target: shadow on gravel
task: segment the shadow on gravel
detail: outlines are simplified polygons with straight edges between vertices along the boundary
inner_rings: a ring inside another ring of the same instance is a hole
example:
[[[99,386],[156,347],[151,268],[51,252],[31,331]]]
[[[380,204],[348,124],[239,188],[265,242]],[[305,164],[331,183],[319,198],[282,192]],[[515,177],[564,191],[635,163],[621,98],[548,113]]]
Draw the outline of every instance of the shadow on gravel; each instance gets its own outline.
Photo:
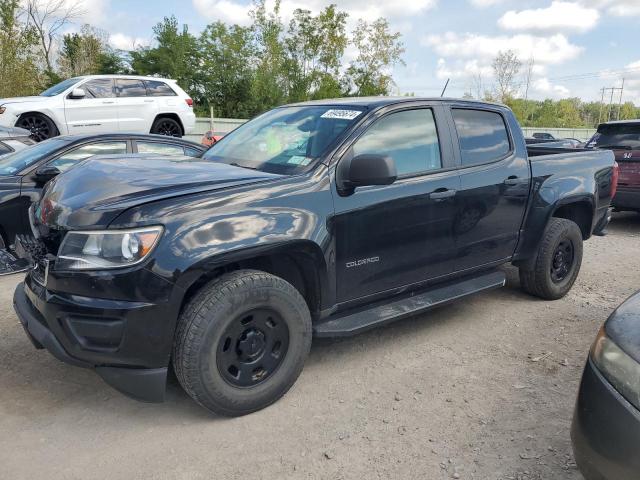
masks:
[[[614,213],[610,224],[607,228],[608,232],[616,234],[620,233],[625,234],[640,234],[640,214],[633,212],[621,212],[619,213]]]

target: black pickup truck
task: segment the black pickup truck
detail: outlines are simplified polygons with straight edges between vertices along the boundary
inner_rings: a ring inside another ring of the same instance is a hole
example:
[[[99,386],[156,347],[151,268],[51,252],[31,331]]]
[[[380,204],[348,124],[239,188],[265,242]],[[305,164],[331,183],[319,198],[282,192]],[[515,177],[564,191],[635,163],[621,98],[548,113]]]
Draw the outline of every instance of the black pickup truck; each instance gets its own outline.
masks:
[[[617,172],[612,152],[528,148],[512,112],[502,105],[444,99],[370,98],[312,102],[279,107],[250,121],[214,145],[201,159],[113,157],[89,160],[52,180],[29,213],[34,238],[18,237],[15,248],[35,264],[15,291],[14,304],[19,318],[36,347],[45,348],[62,361],[96,370],[109,384],[136,399],[162,401],[170,364],[187,393],[206,409],[225,415],[242,415],[264,408],[285,394],[300,374],[313,337],[347,336],[506,283],[500,264],[518,265],[523,289],[549,301],[563,297],[573,285],[581,266],[583,241],[606,228]]]

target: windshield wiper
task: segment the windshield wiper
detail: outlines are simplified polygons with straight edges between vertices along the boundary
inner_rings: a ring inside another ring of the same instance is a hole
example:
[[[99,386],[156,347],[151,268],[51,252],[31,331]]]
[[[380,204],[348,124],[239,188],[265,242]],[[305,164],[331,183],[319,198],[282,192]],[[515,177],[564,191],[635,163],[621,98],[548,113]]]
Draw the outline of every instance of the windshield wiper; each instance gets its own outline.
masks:
[[[614,145],[597,145],[596,148],[605,149],[612,149],[629,150],[633,150],[634,148],[630,146]]]
[[[242,165],[239,164],[234,162],[235,163],[229,163],[229,165],[237,167],[249,169],[254,170],[259,170],[258,168],[254,167],[253,167]]]

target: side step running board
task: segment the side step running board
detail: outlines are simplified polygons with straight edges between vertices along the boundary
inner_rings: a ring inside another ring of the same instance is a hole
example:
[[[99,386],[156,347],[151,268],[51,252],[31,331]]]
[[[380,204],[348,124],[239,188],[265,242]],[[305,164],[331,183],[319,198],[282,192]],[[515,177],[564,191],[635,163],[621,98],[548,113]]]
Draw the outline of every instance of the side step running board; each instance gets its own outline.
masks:
[[[506,277],[502,271],[495,271],[478,276],[470,277],[440,286],[428,291],[410,296],[354,313],[350,313],[327,320],[314,326],[314,336],[319,337],[342,337],[354,335],[399,319],[417,314],[448,303],[460,298],[483,291],[501,287],[505,285]]]

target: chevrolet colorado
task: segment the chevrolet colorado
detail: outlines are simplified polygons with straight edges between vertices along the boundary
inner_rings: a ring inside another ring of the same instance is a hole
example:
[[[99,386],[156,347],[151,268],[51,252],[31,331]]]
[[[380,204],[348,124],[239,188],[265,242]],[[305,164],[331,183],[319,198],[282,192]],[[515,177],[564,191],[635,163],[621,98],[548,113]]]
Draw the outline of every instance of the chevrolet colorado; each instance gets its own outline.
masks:
[[[506,106],[462,100],[375,97],[309,102],[276,108],[247,123],[218,142],[200,158],[100,158],[82,163],[48,183],[39,202],[30,207],[30,221],[35,238],[19,237],[15,246],[35,263],[15,292],[14,307],[34,346],[47,349],[61,361],[95,369],[108,384],[135,398],[161,402],[170,366],[187,393],[202,406],[221,415],[239,416],[264,408],[285,394],[300,374],[313,337],[351,335],[505,283],[505,274],[496,267],[510,262],[519,267],[523,290],[547,300],[562,298],[574,284],[581,265],[583,241],[606,228],[617,172],[612,152],[603,150],[581,151],[528,147],[513,114]]]

